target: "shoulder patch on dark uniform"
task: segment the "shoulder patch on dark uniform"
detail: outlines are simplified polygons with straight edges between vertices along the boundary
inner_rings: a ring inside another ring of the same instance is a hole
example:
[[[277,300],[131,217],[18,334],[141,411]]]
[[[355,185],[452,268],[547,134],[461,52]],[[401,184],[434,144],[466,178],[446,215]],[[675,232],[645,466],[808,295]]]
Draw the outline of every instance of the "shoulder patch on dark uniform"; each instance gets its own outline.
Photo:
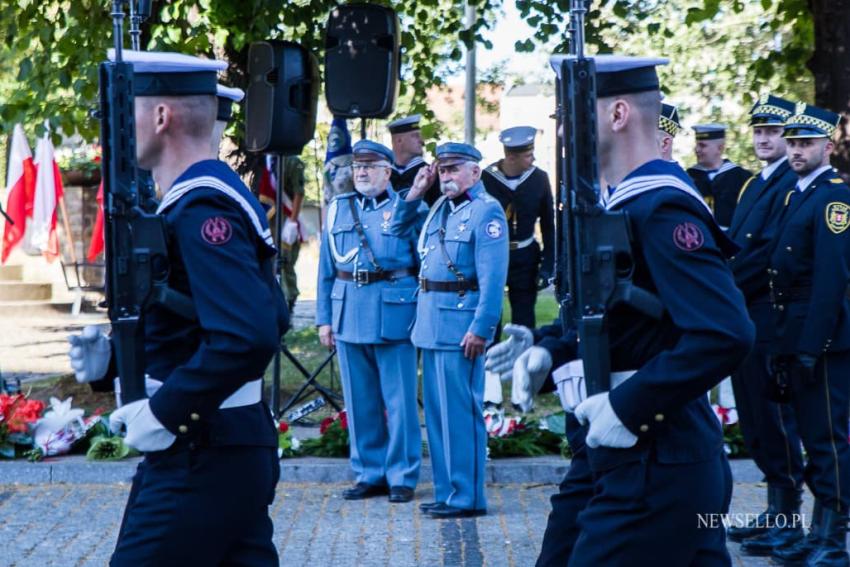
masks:
[[[839,234],[845,231],[850,225],[850,205],[843,202],[832,202],[826,205],[825,214],[825,218],[827,226],[832,233]]]
[[[697,250],[704,244],[704,236],[701,229],[693,223],[689,222],[685,222],[675,226],[673,234],[673,240],[676,246],[682,250],[689,252]]]
[[[222,217],[210,217],[203,222],[201,229],[201,235],[206,243],[217,246],[225,244],[232,238],[232,228],[229,221]]]

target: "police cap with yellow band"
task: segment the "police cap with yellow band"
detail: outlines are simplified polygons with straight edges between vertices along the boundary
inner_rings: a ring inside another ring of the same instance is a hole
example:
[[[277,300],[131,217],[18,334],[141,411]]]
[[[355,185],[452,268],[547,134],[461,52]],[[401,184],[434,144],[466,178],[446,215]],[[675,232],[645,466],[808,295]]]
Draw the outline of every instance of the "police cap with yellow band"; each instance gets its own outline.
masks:
[[[134,91],[135,96],[176,96],[217,95],[217,74],[227,68],[227,62],[170,52],[122,50],[122,60],[133,65]],[[108,58],[114,62],[114,49],[108,49]]]
[[[785,124],[787,119],[793,115],[795,110],[794,103],[780,97],[765,93],[759,99],[751,109],[750,114],[751,118],[749,124],[753,126],[766,125],[764,126],[772,125],[781,126]]]
[[[831,137],[842,120],[840,114],[801,102],[796,105],[794,114],[786,121],[783,136],[787,138],[814,138]]]
[[[662,103],[658,126],[660,130],[674,137],[680,132],[682,128],[677,107],[666,103]]]

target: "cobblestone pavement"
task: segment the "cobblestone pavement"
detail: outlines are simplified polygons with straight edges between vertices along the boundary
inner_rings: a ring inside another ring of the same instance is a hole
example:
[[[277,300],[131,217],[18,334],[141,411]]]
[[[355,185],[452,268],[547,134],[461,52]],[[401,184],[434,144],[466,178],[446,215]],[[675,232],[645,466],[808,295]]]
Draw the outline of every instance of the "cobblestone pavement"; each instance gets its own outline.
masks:
[[[554,485],[488,485],[489,515],[475,519],[437,521],[426,518],[418,510],[417,503],[431,498],[431,485],[419,487],[415,503],[390,505],[384,498],[349,503],[338,496],[344,485],[281,483],[272,511],[275,524],[275,542],[281,554],[281,564],[289,567],[368,566],[532,566],[538,552],[549,508],[548,498],[555,489]],[[128,488],[126,484],[98,485],[0,485],[0,566],[105,566],[112,549]],[[765,490],[755,483],[738,483],[735,488],[731,512],[754,513],[761,511]],[[739,556],[737,544],[729,543],[734,565],[752,567],[772,565],[768,560]],[[810,509],[810,498],[805,505],[806,512]]]

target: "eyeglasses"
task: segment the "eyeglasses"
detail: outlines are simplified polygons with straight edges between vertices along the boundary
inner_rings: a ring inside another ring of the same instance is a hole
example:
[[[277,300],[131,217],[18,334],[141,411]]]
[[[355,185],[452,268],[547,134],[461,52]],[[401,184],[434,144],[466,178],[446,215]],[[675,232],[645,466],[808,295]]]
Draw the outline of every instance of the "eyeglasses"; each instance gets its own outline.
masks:
[[[374,170],[389,167],[384,165],[379,165],[359,163],[354,163],[352,166],[353,170],[365,170],[369,172]]]

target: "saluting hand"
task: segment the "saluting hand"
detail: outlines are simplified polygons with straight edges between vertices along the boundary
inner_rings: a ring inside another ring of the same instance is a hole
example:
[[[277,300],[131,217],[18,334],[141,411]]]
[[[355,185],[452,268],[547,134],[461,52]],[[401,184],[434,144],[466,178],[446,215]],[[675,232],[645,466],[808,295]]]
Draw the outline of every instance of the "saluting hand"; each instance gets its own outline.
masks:
[[[405,199],[407,201],[412,201],[422,197],[433,183],[436,177],[437,166],[436,162],[419,169],[411,187]]]
[[[460,344],[464,349],[464,356],[469,359],[473,359],[478,356],[484,353],[486,343],[485,339],[470,332],[467,332],[464,336]]]

